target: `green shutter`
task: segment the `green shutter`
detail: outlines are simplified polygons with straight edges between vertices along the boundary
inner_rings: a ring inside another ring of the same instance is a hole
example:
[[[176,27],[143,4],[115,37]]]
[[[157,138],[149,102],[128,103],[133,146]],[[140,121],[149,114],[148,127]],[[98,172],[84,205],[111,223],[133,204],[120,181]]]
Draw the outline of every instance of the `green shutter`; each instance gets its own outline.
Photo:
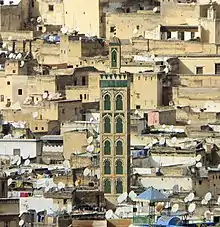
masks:
[[[111,193],[111,183],[109,179],[106,179],[104,182],[104,192],[107,193]]]
[[[122,96],[121,95],[117,95],[116,100],[116,110],[123,110],[123,103]]]
[[[104,163],[104,174],[111,174],[111,165],[109,160],[105,160]]]
[[[116,183],[116,193],[119,194],[123,193],[123,183],[119,178]]]
[[[111,108],[111,102],[110,97],[108,94],[104,96],[104,110],[110,110]]]
[[[117,57],[118,53],[116,48],[112,48],[111,51],[111,67],[113,68],[117,68],[117,64],[118,60]]]
[[[122,141],[117,141],[116,146],[116,155],[122,155],[123,153],[123,145]]]
[[[110,155],[111,153],[111,145],[110,141],[106,140],[104,143],[104,154],[106,155]]]
[[[121,118],[119,116],[116,121],[116,133],[123,133],[123,122]]]
[[[109,117],[105,117],[104,120],[104,133],[111,133],[111,125],[110,118]]]
[[[121,160],[117,160],[116,163],[116,174],[123,174],[123,164]]]

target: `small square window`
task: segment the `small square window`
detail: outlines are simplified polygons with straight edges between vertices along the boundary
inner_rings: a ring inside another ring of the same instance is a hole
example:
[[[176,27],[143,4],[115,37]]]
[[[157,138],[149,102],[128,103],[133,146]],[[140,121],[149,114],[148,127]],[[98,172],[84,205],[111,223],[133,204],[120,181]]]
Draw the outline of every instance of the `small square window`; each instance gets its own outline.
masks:
[[[54,11],[54,5],[48,5],[48,10],[50,11]]]
[[[22,89],[18,89],[18,95],[22,95]]]
[[[13,73],[16,73],[16,70],[13,70]]]
[[[196,74],[203,74],[203,67],[196,67]]]
[[[10,85],[10,81],[7,81],[7,85]]]
[[[13,155],[15,156],[16,155],[20,156],[20,149],[13,149]]]
[[[65,114],[65,109],[62,109],[62,114]]]

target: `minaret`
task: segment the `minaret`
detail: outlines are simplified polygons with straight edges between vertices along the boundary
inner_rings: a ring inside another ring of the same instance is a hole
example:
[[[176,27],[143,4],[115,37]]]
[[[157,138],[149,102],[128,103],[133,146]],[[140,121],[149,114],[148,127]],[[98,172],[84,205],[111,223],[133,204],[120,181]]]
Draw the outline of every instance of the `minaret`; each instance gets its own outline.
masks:
[[[120,39],[114,37],[110,42],[109,46],[110,50],[110,73],[100,75],[100,87],[101,91],[100,108],[100,181],[100,185],[105,194],[106,199],[115,204],[118,196],[124,192],[128,192],[130,188],[130,84],[129,75],[126,73],[120,73],[121,49]]]

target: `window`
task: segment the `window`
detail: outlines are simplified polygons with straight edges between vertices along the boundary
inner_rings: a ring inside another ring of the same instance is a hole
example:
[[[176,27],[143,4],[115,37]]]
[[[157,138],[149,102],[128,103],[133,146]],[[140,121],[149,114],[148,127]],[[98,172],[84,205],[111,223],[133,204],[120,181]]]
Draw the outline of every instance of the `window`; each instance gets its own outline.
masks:
[[[110,118],[109,117],[105,117],[104,122],[104,133],[111,133],[111,125]]]
[[[114,48],[112,48],[111,53],[111,67],[116,68],[117,68],[117,50]]]
[[[107,193],[111,193],[111,183],[109,179],[106,179],[104,182],[104,192]]]
[[[123,174],[123,165],[121,160],[117,160],[116,163],[116,174]]]
[[[16,73],[16,70],[11,71],[14,73]]]
[[[194,39],[195,37],[195,32],[191,32],[191,39]]]
[[[10,221],[5,221],[4,223],[4,227],[10,227]]]
[[[171,32],[169,30],[167,33],[167,39],[170,39],[171,37]]]
[[[184,40],[185,36],[184,37],[184,32],[178,32],[178,39],[180,40]]]
[[[66,205],[67,203],[67,199],[64,199],[63,204]]]
[[[119,116],[116,121],[116,133],[123,133],[123,122],[121,118]]]
[[[136,29],[139,30],[140,28],[139,24],[138,26],[137,24]]]
[[[7,85],[10,85],[10,81],[7,81]]]
[[[116,110],[123,110],[123,105],[122,96],[121,95],[117,95],[116,100]]]
[[[122,155],[123,153],[123,145],[122,141],[117,141],[116,146],[116,155]]]
[[[216,63],[215,66],[215,74],[220,74],[220,63]]]
[[[111,153],[111,144],[109,140],[106,140],[104,143],[104,154],[106,155],[110,155]]]
[[[85,86],[86,84],[86,77],[84,75],[82,78],[82,85]]]
[[[13,155],[15,156],[16,155],[20,156],[20,149],[13,149]]]
[[[85,93],[84,95],[84,99],[86,100],[87,99],[87,95]]]
[[[203,67],[196,67],[196,74],[203,74]]]
[[[111,174],[111,164],[109,160],[105,160],[104,163],[104,174]]]
[[[32,7],[34,7],[34,0],[32,0],[31,3],[32,3]]]
[[[43,130],[44,130],[44,127],[40,128]]]
[[[4,95],[1,95],[0,97],[0,101],[3,102],[4,102]]]
[[[123,184],[121,179],[118,179],[116,182],[116,193],[119,194],[123,193]]]
[[[141,106],[140,105],[136,105],[136,109],[141,109]]]
[[[65,114],[65,109],[62,109],[62,114]]]
[[[83,98],[82,94],[80,94],[80,100],[84,99]]]
[[[38,127],[35,127],[35,130],[38,130]]]
[[[111,104],[110,95],[106,94],[104,97],[104,110],[110,110],[111,108]]]
[[[18,89],[18,95],[22,95],[22,89]]]
[[[54,5],[48,5],[48,10],[50,11],[54,11]]]

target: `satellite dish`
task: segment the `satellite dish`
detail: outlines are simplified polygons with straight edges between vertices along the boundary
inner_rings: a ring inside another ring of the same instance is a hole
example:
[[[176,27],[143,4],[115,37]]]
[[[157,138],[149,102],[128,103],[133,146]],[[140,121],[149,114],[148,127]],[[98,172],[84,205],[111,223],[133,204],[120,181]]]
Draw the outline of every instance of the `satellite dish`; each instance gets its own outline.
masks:
[[[42,19],[41,17],[37,17],[37,21],[36,19],[37,23],[41,23]]]
[[[88,144],[91,144],[93,141],[93,137],[91,135],[87,140]]]
[[[187,123],[189,126],[191,124],[191,120],[188,120]]]
[[[19,226],[23,226],[24,224],[24,220],[20,220],[19,222]]]
[[[93,152],[95,148],[93,144],[88,146],[87,146],[86,150],[91,153],[92,152]]]
[[[164,125],[163,123],[162,128],[165,129],[166,127],[165,123]]]
[[[135,110],[134,114],[137,115],[139,114],[139,111],[137,110]]]
[[[120,195],[117,199],[117,201],[119,204],[126,200],[128,196],[128,194],[129,193],[125,192],[124,193]]]
[[[118,207],[115,212],[115,215],[118,217],[123,218],[124,215],[124,211],[122,207]]]
[[[35,120],[38,116],[38,113],[37,112],[33,112],[32,115]]]
[[[220,206],[220,195],[217,200],[217,204],[219,204]]]
[[[212,213],[208,210],[204,212],[204,216],[207,220],[211,220],[212,216]]]
[[[157,139],[153,139],[152,144],[154,145],[158,143],[158,140]]]
[[[19,159],[16,164],[17,164],[18,167],[21,163],[21,158],[19,156]]]
[[[47,31],[47,30],[45,26],[41,28],[43,29],[41,30],[43,34],[44,33]]]
[[[15,54],[13,54],[13,59],[16,59],[17,55]]]
[[[63,34],[67,34],[68,30],[68,28],[67,27],[63,27],[62,26],[61,31]]]
[[[188,212],[191,213],[193,213],[194,212],[196,208],[196,204],[195,203],[191,203],[188,208]]]
[[[107,219],[111,219],[113,215],[113,211],[112,210],[108,210],[105,215],[106,220]]]
[[[207,205],[208,204],[208,200],[207,202],[204,198],[201,202],[202,205]]]
[[[10,53],[8,57],[10,58],[8,59],[12,59],[14,55],[13,53]]]
[[[163,209],[164,205],[162,202],[161,202],[157,203],[157,204],[155,208],[157,212],[159,212]]]
[[[24,61],[21,61],[20,66],[21,67],[25,66],[24,65]]]
[[[154,7],[153,10],[154,14],[155,13],[159,11],[158,7]]]
[[[11,185],[11,184],[13,181],[10,177],[8,180],[8,186]]]
[[[20,60],[22,58],[22,54],[20,53],[18,53],[16,57],[17,60]]]
[[[61,182],[59,182],[57,186],[59,190],[60,189],[65,188],[65,184]]]
[[[171,211],[175,213],[176,212],[179,210],[179,204],[174,204],[171,209]]]
[[[25,166],[28,166],[30,164],[30,160],[28,159],[26,159],[24,163]]]
[[[10,51],[10,53],[13,49],[13,47],[12,46],[8,46],[8,51]]]
[[[164,72],[167,74],[169,71],[170,70],[166,67],[165,66]]]
[[[159,141],[159,145],[164,145],[166,142],[165,138],[161,138]]]
[[[133,200],[137,197],[137,195],[134,191],[130,191],[128,196],[129,196],[130,199]]]
[[[193,192],[188,195],[188,200],[189,202],[193,201],[193,200],[195,196]]]
[[[188,197],[185,197],[184,200],[185,203],[189,202]]]
[[[200,161],[202,157],[201,154],[198,154],[195,159],[198,163]]]
[[[47,192],[51,189],[49,187],[45,187],[44,192]]]
[[[8,39],[8,41],[11,41],[12,40],[12,36],[9,36]]]
[[[136,27],[133,31],[133,33],[135,36],[138,32],[138,29]]]
[[[171,142],[173,144],[175,144],[177,142],[177,138],[176,137],[172,137]]]
[[[64,160],[63,165],[65,168],[70,168],[70,164],[69,160]]]
[[[44,92],[43,95],[43,99],[46,99],[48,97],[48,93],[46,92]]]
[[[174,128],[174,126],[172,125],[168,128],[172,131]]]
[[[206,201],[210,201],[212,197],[212,196],[211,192],[210,192],[206,193],[206,194],[204,198]]]
[[[7,48],[8,45],[9,44],[4,42],[2,45],[2,48],[5,48],[3,49]]]
[[[90,169],[86,168],[83,173],[84,176],[89,176],[91,172]]]
[[[202,166],[202,164],[203,163],[200,162],[196,163],[196,167],[199,168],[203,167]]]

